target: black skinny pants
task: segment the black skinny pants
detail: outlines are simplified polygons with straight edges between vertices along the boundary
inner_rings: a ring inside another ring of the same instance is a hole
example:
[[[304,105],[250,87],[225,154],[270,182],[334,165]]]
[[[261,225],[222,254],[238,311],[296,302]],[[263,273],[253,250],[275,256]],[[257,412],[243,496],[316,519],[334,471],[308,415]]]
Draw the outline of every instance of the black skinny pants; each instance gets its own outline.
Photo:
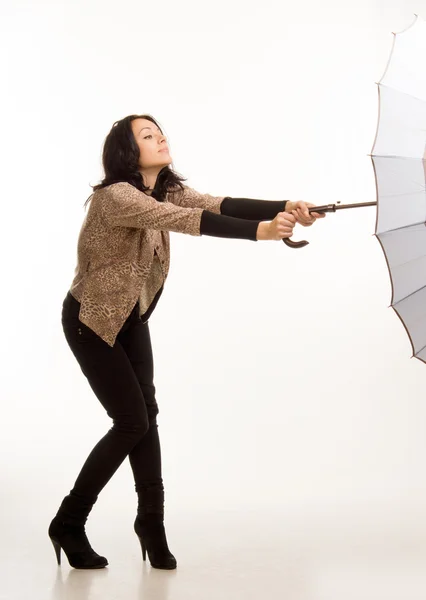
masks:
[[[159,411],[155,396],[155,388],[153,380],[153,356],[148,322],[143,322],[139,315],[139,302],[135,306],[119,332],[113,348],[78,319],[80,304],[68,291],[62,307],[62,326],[68,344],[97,398],[113,421],[113,425],[94,447],[84,463],[71,492],[86,499],[88,503],[95,501],[98,495],[124,460],[128,456],[133,473],[136,492],[149,483],[161,481],[161,451],[156,417]]]

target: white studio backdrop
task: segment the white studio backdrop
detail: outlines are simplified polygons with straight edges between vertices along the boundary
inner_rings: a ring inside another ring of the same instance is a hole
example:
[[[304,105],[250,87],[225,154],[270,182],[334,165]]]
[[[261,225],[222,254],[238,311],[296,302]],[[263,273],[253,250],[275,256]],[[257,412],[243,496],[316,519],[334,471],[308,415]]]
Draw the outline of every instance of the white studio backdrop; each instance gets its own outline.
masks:
[[[112,424],[92,391],[65,341],[60,320],[62,303],[74,275],[78,234],[85,214],[83,204],[101,178],[101,145],[113,122],[133,113],[152,113],[167,134],[175,169],[188,178],[187,184],[204,193],[254,198],[303,200],[317,204],[367,202],[376,200],[374,175],[370,157],[378,116],[377,82],[384,73],[395,33],[411,25],[415,13],[426,18],[426,2],[376,0],[314,2],[177,2],[24,2],[1,3],[4,93],[2,97],[2,408],[0,444],[3,520],[19,513],[31,497],[35,519],[48,521],[70,489],[89,451]],[[296,251],[279,242],[232,240],[171,233],[171,269],[164,293],[149,323],[153,346],[167,511],[265,509],[332,513],[349,510],[398,511],[401,503],[420,511],[426,502],[426,365],[412,358],[410,340],[390,305],[391,287],[385,259],[374,234],[375,208],[365,208],[331,214],[310,228],[295,227],[294,239],[309,239],[310,246]],[[127,458],[100,495],[95,514],[133,515],[137,500]]]

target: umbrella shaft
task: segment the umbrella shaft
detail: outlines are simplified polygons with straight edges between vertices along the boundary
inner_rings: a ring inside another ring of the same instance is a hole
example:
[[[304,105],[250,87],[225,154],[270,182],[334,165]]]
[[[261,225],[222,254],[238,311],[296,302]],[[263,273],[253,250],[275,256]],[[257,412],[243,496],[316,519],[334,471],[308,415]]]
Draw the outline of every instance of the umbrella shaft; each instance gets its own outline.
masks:
[[[309,212],[317,212],[319,213],[334,212],[337,210],[343,209],[363,207],[370,206],[376,206],[378,202],[366,202],[367,203],[344,204],[346,205],[331,204],[322,206],[312,207],[309,208]]]

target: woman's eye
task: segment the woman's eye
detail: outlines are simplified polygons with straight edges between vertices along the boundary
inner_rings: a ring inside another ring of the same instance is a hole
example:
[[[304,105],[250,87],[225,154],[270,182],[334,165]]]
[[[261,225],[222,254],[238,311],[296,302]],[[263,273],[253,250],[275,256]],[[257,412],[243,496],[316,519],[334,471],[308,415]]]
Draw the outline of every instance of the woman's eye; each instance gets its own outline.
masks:
[[[150,135],[149,135],[145,137],[143,138],[145,139],[149,139],[147,138],[152,137],[151,133]]]

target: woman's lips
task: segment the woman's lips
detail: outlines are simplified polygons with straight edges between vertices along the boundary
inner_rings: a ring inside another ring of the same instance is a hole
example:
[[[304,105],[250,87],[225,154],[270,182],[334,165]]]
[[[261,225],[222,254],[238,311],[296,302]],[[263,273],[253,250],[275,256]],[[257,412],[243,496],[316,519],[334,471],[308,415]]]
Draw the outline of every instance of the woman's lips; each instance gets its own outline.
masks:
[[[160,152],[168,152],[168,148],[164,148],[159,151]]]

